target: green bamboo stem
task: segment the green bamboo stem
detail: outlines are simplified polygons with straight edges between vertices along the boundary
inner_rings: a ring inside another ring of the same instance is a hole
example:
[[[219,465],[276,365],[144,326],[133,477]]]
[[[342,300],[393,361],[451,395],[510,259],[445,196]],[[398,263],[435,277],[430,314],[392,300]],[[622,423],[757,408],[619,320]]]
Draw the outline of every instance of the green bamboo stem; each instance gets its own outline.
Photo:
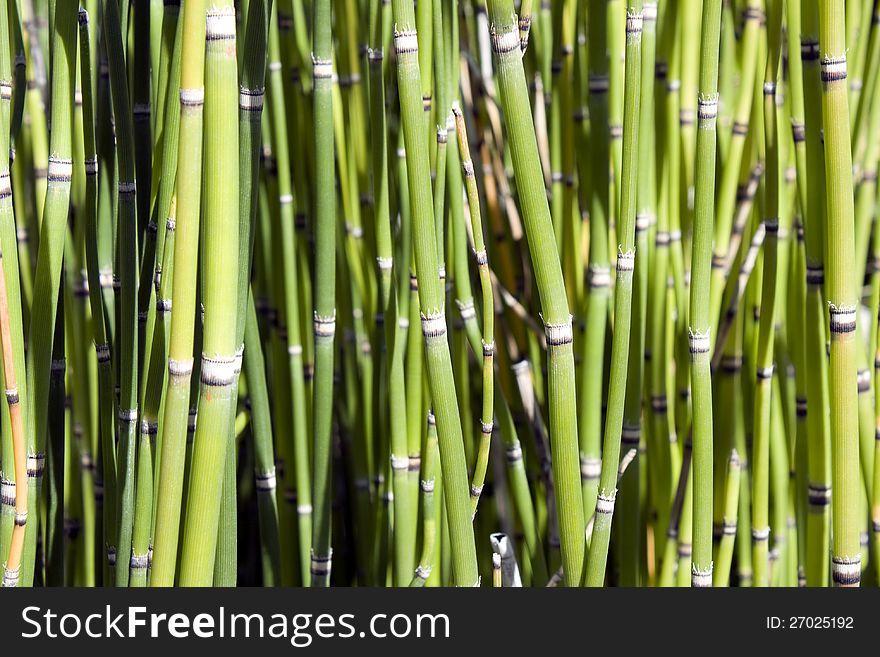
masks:
[[[84,210],[86,229],[86,257],[88,288],[97,365],[97,431],[102,460],[95,479],[96,493],[99,482],[102,490],[103,511],[101,543],[102,547],[100,560],[104,582],[114,581],[116,573],[110,571],[109,557],[116,554],[116,521],[115,512],[116,488],[115,432],[113,418],[113,374],[102,290],[98,246],[98,161],[94,125],[94,104],[91,84],[83,85],[84,165],[86,180]],[[91,80],[91,50],[88,14],[81,10],[79,14],[80,38],[81,80]]]
[[[807,200],[804,213],[807,300],[806,305],[806,358],[819,368],[815,375],[807,379],[807,408],[829,408],[828,362],[826,357],[826,327],[823,288],[824,279],[825,191],[824,157],[821,133],[822,122],[818,32],[818,2],[802,2],[801,23],[801,58],[803,62]],[[830,448],[830,418],[828,413],[808,412],[808,491],[807,540],[810,546],[807,553],[806,576],[808,586],[826,586],[828,581],[830,546],[831,457]]]
[[[592,165],[592,158],[578,158],[578,162],[591,162],[589,175],[582,177],[581,185],[588,185],[590,218],[588,291],[585,311],[586,325],[581,355],[582,363],[593,363],[590,367],[582,366],[580,371],[578,405],[579,453],[585,516],[590,515],[595,506],[600,468],[603,388],[603,369],[609,293],[611,283],[608,252],[608,224],[610,216],[610,136],[608,127],[609,117],[609,63],[606,51],[606,37],[605,20],[589,20],[589,87],[588,106],[590,118],[590,148],[598,165]],[[599,16],[605,7],[597,0],[589,4],[589,17]]]
[[[740,49],[742,56],[739,83],[727,156],[724,161],[715,214],[714,249],[712,264],[712,273],[709,316],[713,333],[718,336],[718,322],[724,284],[730,272],[723,265],[728,253],[735,208],[737,185],[749,130],[749,123],[757,64],[757,42],[763,15],[760,0],[750,0],[742,15],[744,23]]]
[[[638,121],[641,91],[641,62],[642,8],[640,2],[630,2],[627,7],[626,36],[626,64],[621,193],[616,235],[619,243],[614,298],[614,333],[612,341],[611,364],[612,377],[608,394],[601,473],[597,500],[596,517],[587,565],[586,585],[601,586],[604,581],[616,491],[616,475],[622,436],[625,393],[631,334],[633,274],[635,255],[635,222],[638,170],[636,161],[639,145],[639,128]]]
[[[438,432],[438,438],[449,520],[450,537],[453,554],[454,583],[459,586],[472,586],[478,584],[475,544],[471,522],[466,469],[458,405],[452,384],[451,358],[447,341],[443,294],[440,282],[432,203],[430,196],[428,157],[423,147],[422,128],[424,118],[419,114],[418,97],[423,81],[420,75],[419,52],[412,7],[401,0],[395,0],[392,5],[396,25],[394,41],[398,59],[397,71],[402,123],[406,148],[409,198],[413,223],[413,241],[422,325],[426,351],[426,361]]]
[[[22,482],[14,488],[14,525],[3,567],[2,587],[17,587],[19,582],[26,537],[28,513],[28,490],[24,483],[27,479],[27,445],[16,375],[16,361],[21,362],[23,354],[16,355],[17,345],[13,336],[13,311],[10,307],[7,288],[5,259],[0,255],[0,318],[0,341],[2,345],[4,380],[12,434],[13,466],[14,482]],[[0,173],[0,203],[8,210],[11,203],[8,170]],[[5,498],[10,494],[4,479],[3,504],[9,504]],[[8,113],[4,107],[0,116],[5,127]],[[8,105],[8,98],[1,98],[2,105]],[[0,47],[6,46],[4,40],[0,37]],[[11,252],[13,261],[17,252],[14,248]],[[5,92],[5,85],[0,92]],[[0,31],[5,30],[5,24]],[[20,309],[18,320],[20,324]]]
[[[435,567],[435,548],[437,541],[437,505],[434,498],[438,492],[436,484],[439,479],[435,474],[438,456],[438,439],[436,427],[436,420],[433,413],[429,412],[427,418],[427,430],[423,454],[420,486],[421,522],[421,554],[418,565],[415,570],[415,574],[410,583],[411,588],[425,586]]]
[[[43,222],[42,226],[29,334],[26,366],[27,414],[25,425],[35,429],[28,436],[28,508],[38,509],[47,431],[48,388],[53,336],[61,272],[61,264],[72,177],[72,117],[76,56],[75,8],[73,3],[63,3],[57,7],[60,15],[53,38],[55,53],[51,74],[52,97],[51,120],[53,128],[50,140],[51,157],[49,163]],[[21,584],[30,587],[34,577],[34,559],[36,547],[36,525],[32,531],[26,531]]]
[[[819,3],[819,48],[821,54],[822,104],[824,120],[827,218],[827,298],[829,307],[831,340],[830,353],[830,390],[832,461],[832,581],[837,586],[859,585],[861,573],[858,509],[859,487],[859,455],[858,451],[856,370],[857,346],[855,339],[857,300],[854,287],[854,251],[852,166],[849,142],[849,116],[847,107],[846,62],[842,3],[824,0]]]
[[[111,93],[116,121],[118,162],[117,205],[118,226],[117,253],[120,289],[118,359],[120,393],[118,414],[119,428],[117,469],[118,497],[117,501],[118,533],[117,557],[127,561],[131,555],[131,540],[135,501],[136,436],[138,412],[137,387],[138,383],[137,272],[137,235],[135,158],[131,108],[122,42],[123,38],[118,8],[114,2],[105,2],[103,14],[104,32],[108,50]],[[116,582],[118,586],[126,586],[128,582],[128,569],[116,568]]]
[[[27,466],[27,437],[20,409],[28,407],[20,402],[25,395],[25,377],[15,374],[24,372],[25,356],[23,338],[20,274],[9,159],[0,161],[0,247],[2,263],[0,287],[0,319],[2,326],[4,379],[6,383],[9,424],[5,422],[2,448],[2,478],[3,534],[2,549],[5,560],[3,585],[7,584],[6,573],[14,574],[16,582],[20,572],[28,507]],[[9,152],[11,143],[14,84],[21,81],[13,78],[9,27],[14,17],[9,11],[15,6],[0,10],[0,152]],[[25,262],[25,269],[29,270],[29,264]]]
[[[204,254],[211,254],[202,260],[204,325],[198,419],[193,447],[192,465],[180,565],[180,582],[181,586],[208,585],[212,582],[221,508],[221,497],[226,459],[236,457],[228,444],[230,438],[229,425],[234,419],[236,397],[234,383],[241,366],[241,352],[236,341],[236,324],[238,271],[229,269],[228,264],[238,262],[239,174],[236,158],[239,151],[235,15],[232,2],[218,4],[207,11],[205,55],[205,132],[209,135],[223,135],[222,139],[208,139],[204,141],[205,187],[218,191],[204,196]]]
[[[475,260],[478,268],[482,295],[482,404],[480,420],[480,439],[471,487],[472,510],[475,515],[484,482],[489,459],[489,448],[494,426],[494,323],[495,307],[482,222],[479,197],[477,188],[473,162],[471,158],[464,118],[459,107],[455,105],[453,109],[462,169],[468,201]]]
[[[315,355],[313,465],[313,495],[314,507],[311,552],[311,574],[313,586],[328,586],[332,559],[331,537],[332,457],[331,449],[334,343],[336,320],[335,244],[336,240],[334,142],[332,119],[332,76],[331,5],[327,0],[320,0],[314,5],[313,26],[313,59],[316,172],[315,203],[315,229],[316,251],[314,278],[316,283],[314,317]]]
[[[268,38],[269,72],[269,108],[268,116],[276,170],[280,235],[275,244],[280,251],[284,277],[279,283],[279,322],[286,330],[286,338],[281,346],[286,351],[288,364],[275,376],[289,378],[289,396],[291,407],[289,415],[292,431],[292,442],[285,449],[292,448],[285,452],[290,458],[285,462],[289,470],[285,473],[284,484],[296,494],[297,574],[304,586],[310,583],[309,549],[311,545],[312,518],[311,497],[311,477],[309,469],[308,428],[306,409],[308,402],[303,375],[303,343],[300,319],[302,313],[299,295],[299,273],[297,269],[294,202],[291,186],[291,164],[286,146],[288,139],[286,120],[286,108],[281,71],[277,17],[270,21]]]
[[[718,106],[718,69],[721,15],[721,1],[713,0],[703,3],[699,85],[695,180],[695,212],[693,230],[689,319],[689,346],[691,357],[691,383],[693,398],[693,523],[693,560],[692,587],[712,586],[713,447],[712,390],[710,365],[712,320],[709,306],[714,208],[716,129]]]
[[[198,258],[202,164],[202,138],[206,15],[204,2],[191,0],[184,7],[179,101],[180,105],[180,125],[176,190],[176,204],[173,290],[174,302],[172,309],[168,357],[168,381],[163,419],[163,439],[159,459],[161,463],[150,586],[170,586],[174,584],[177,564],[181,511],[183,507],[184,479],[189,412],[191,408],[190,391],[193,362],[196,309],[196,278]]]
[[[742,465],[735,447],[731,452],[727,466],[727,474],[725,484],[724,509],[723,514],[722,535],[719,546],[713,580],[713,587],[724,587],[729,586],[731,561],[733,556],[738,517],[737,516]]]
[[[536,274],[548,349],[550,432],[554,455],[553,462],[565,578],[566,585],[577,586],[582,579],[584,546],[584,518],[577,453],[577,417],[575,405],[574,367],[572,347],[573,333],[559,256],[548,240],[552,234],[549,210],[540,177],[533,174],[541,169],[531,116],[522,102],[527,93],[512,5],[504,0],[494,0],[488,4],[494,27],[492,35],[501,98],[514,168],[521,185],[519,190],[529,247]]]

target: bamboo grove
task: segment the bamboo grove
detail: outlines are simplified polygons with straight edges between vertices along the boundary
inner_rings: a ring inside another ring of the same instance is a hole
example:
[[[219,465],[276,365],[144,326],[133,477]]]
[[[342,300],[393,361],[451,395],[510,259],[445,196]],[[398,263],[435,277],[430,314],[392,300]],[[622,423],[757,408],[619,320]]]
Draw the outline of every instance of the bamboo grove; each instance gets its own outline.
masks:
[[[880,584],[880,204],[880,2],[869,0],[100,0],[1,0],[0,12],[0,153],[0,312],[5,403],[0,404],[0,551],[4,586],[871,586]]]

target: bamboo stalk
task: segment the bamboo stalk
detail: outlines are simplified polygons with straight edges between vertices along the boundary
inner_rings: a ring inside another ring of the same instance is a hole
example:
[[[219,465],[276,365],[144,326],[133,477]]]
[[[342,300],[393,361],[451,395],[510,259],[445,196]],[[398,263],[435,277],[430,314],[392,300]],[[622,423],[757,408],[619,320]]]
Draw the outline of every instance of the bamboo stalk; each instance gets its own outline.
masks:
[[[857,431],[856,342],[857,313],[853,266],[854,262],[853,196],[851,150],[848,142],[849,128],[846,80],[846,46],[844,38],[843,3],[829,0],[819,2],[819,45],[821,58],[822,99],[825,153],[827,216],[827,295],[831,336],[830,357],[830,390],[832,465],[832,581],[837,586],[857,586],[861,580],[861,561],[858,513],[859,480],[858,476],[859,462]]]
[[[584,549],[584,520],[578,462],[572,326],[559,257],[548,240],[552,233],[549,209],[540,176],[534,176],[540,166],[532,119],[523,100],[527,93],[519,46],[518,34],[513,18],[512,4],[506,0],[494,0],[488,4],[494,26],[492,41],[498,74],[500,95],[508,132],[508,139],[515,172],[522,185],[520,189],[522,208],[531,256],[536,274],[548,349],[550,417],[550,434],[554,452],[553,467],[559,513],[559,523],[566,585],[577,586],[582,580]]]
[[[406,147],[409,197],[413,222],[413,241],[422,325],[430,387],[437,424],[439,446],[447,505],[455,585],[472,586],[478,584],[475,543],[471,521],[466,469],[457,401],[453,391],[451,360],[447,339],[443,293],[440,284],[432,203],[430,197],[428,160],[420,136],[423,117],[419,116],[418,93],[422,86],[420,73],[418,40],[412,6],[402,0],[395,0],[392,5],[396,25],[394,40],[398,61],[397,71],[402,123]]]
[[[712,389],[710,365],[712,320],[709,306],[716,161],[716,129],[718,106],[718,69],[721,15],[721,1],[707,0],[703,5],[698,102],[698,120],[695,179],[695,210],[692,247],[689,322],[689,348],[691,356],[691,385],[693,393],[693,479],[694,483],[693,540],[694,548],[691,584],[695,587],[712,586],[713,446]]]
[[[332,463],[332,408],[334,355],[333,350],[336,320],[335,244],[336,240],[334,149],[332,117],[332,77],[331,6],[329,0],[320,0],[314,5],[313,26],[313,63],[316,160],[315,215],[316,256],[314,273],[316,284],[314,315],[315,356],[313,466],[313,493],[314,507],[311,555],[312,586],[329,586],[332,557],[331,537]]]
[[[30,324],[26,365],[27,415],[25,425],[35,429],[28,434],[28,508],[39,508],[47,429],[47,417],[52,345],[61,272],[61,264],[72,177],[72,114],[76,56],[75,7],[73,3],[60,3],[57,9],[60,14],[56,23],[57,30],[53,33],[54,57],[51,69],[52,104],[51,111],[52,133],[50,139],[50,157],[43,219]],[[26,532],[21,583],[29,587],[34,580],[34,560],[36,549],[36,529]]]
[[[635,257],[635,219],[638,170],[636,160],[639,142],[639,129],[638,120],[641,92],[641,41],[643,17],[641,2],[629,2],[627,6],[626,37],[626,64],[621,193],[616,236],[619,243],[614,298],[614,332],[612,341],[611,364],[612,379],[609,387],[604,435],[602,465],[596,511],[596,518],[587,565],[586,585],[601,586],[605,578],[608,547],[617,488],[616,475],[622,436],[627,367],[629,358],[629,344],[631,336],[633,273]]]
[[[184,479],[189,411],[191,407],[190,390],[193,362],[196,309],[196,279],[198,259],[202,162],[202,142],[206,13],[202,0],[190,0],[184,7],[179,101],[180,105],[180,125],[176,190],[175,246],[173,283],[174,303],[172,307],[168,357],[168,381],[163,419],[163,438],[160,459],[161,465],[150,586],[170,586],[174,584],[177,565],[180,520],[183,507]]]
[[[207,585],[212,582],[221,508],[221,495],[227,458],[235,459],[235,452],[228,444],[230,437],[229,425],[234,419],[236,396],[234,383],[241,366],[241,352],[236,341],[238,272],[227,267],[226,263],[237,263],[239,258],[238,224],[239,220],[239,171],[236,160],[239,149],[235,17],[232,2],[220,3],[208,9],[206,16],[205,71],[205,132],[209,135],[222,135],[222,139],[206,139],[204,143],[205,187],[215,191],[204,196],[204,252],[212,256],[202,260],[204,326],[199,401],[199,417],[193,447],[192,465],[180,565],[180,582],[182,586]]]

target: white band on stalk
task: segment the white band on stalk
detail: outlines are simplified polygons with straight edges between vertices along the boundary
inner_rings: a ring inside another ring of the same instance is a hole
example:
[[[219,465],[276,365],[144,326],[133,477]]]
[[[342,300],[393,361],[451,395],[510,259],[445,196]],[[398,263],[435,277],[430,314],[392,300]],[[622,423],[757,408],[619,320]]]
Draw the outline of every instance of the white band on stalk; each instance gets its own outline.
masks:
[[[847,76],[847,60],[845,54],[839,57],[827,57],[821,60],[821,79],[823,83],[828,83],[845,79]]]
[[[623,425],[621,432],[621,443],[624,445],[638,445],[641,435],[641,427],[637,425],[630,425],[632,426]]]
[[[392,453],[390,459],[392,470],[400,470],[398,471],[408,470],[409,466],[409,456],[398,456]]]
[[[95,344],[97,363],[102,363],[109,362],[110,358],[110,348],[108,343]]]
[[[858,554],[852,557],[833,557],[831,566],[833,582],[838,585],[849,586],[856,585],[860,582],[861,568],[861,555]]]
[[[193,368],[193,359],[181,360],[177,360],[169,357],[168,362],[168,366],[169,374],[173,377],[189,376],[192,372]]]
[[[826,506],[830,504],[832,492],[830,486],[819,484],[810,483],[808,486],[808,501],[811,506]]]
[[[849,306],[838,306],[829,302],[830,322],[830,329],[831,333],[844,334],[856,331],[857,309],[855,305]]]
[[[422,492],[426,493],[430,493],[434,491],[435,483],[434,478],[429,480],[421,480],[420,484],[420,488]]]
[[[18,586],[20,571],[20,566],[14,569],[10,569],[4,566],[2,581],[2,588],[17,588]]]
[[[16,485],[14,481],[9,480],[5,479],[0,480],[0,504],[10,506],[15,504]]]
[[[198,107],[203,105],[204,101],[204,90],[203,86],[198,88],[181,88],[179,94],[181,105],[187,107]]]
[[[231,7],[223,8],[212,8],[207,11],[206,24],[206,40],[209,41],[235,39],[236,34],[235,27],[235,10]]]
[[[144,554],[145,555],[132,555],[129,564],[131,569],[145,569],[148,567],[149,561],[148,555]]]
[[[815,286],[824,284],[824,268],[820,265],[815,265],[807,264],[806,269],[806,283]]]
[[[801,57],[802,61],[814,61],[819,59],[819,43],[815,38],[807,37],[806,36],[802,39],[801,46]]]
[[[149,103],[134,103],[132,110],[133,116],[137,119],[144,120],[150,117],[151,112],[151,108]]]
[[[638,13],[628,14],[626,20],[626,33],[629,34],[641,33],[643,26],[643,13]]]
[[[16,512],[14,518],[14,524],[17,526],[22,527],[26,526],[28,517],[28,511],[22,512]]]
[[[136,191],[136,183],[133,181],[118,181],[118,192],[120,196],[124,195],[129,196],[134,195]]]
[[[557,324],[544,323],[544,327],[546,340],[548,346],[559,346],[571,343],[573,342],[572,315],[569,315],[567,323]]]
[[[333,66],[331,60],[325,60],[318,58],[313,55],[312,59],[313,63],[313,76],[315,80],[322,79],[332,79],[333,75]]]
[[[691,583],[693,588],[707,588],[712,586],[712,579],[713,565],[711,562],[707,570],[702,570],[693,565]]]
[[[644,21],[656,21],[657,17],[657,2],[644,2],[642,9],[642,13]]]
[[[307,515],[312,513],[313,509],[312,504],[298,504],[296,510],[298,515]]]
[[[12,99],[12,91],[13,91],[11,82],[4,80],[0,82],[0,99],[8,101]]]
[[[270,491],[275,490],[277,481],[275,467],[264,473],[257,473],[255,477],[255,483],[257,491]]]
[[[260,87],[251,89],[240,87],[239,98],[239,108],[244,111],[249,112],[261,112],[264,102],[264,88]]]
[[[118,418],[121,423],[126,423],[131,424],[137,422],[138,413],[138,409],[134,408],[130,409],[120,408],[118,414]]]
[[[287,351],[289,356],[301,356],[303,352],[303,346],[300,344],[292,344],[288,346]]]
[[[158,429],[158,424],[156,421],[152,420],[143,419],[141,423],[141,434],[150,436],[156,434]]]
[[[691,354],[695,354],[708,353],[710,350],[710,328],[703,331],[690,329],[688,333],[689,347]]]
[[[105,289],[112,288],[114,283],[114,276],[112,270],[103,269],[99,273],[99,278],[100,286]]]
[[[765,541],[769,540],[770,532],[770,527],[760,528],[762,529],[756,528],[752,529],[752,540],[756,542]]]
[[[393,257],[376,257],[377,264],[380,271],[390,271],[393,266]]]
[[[491,38],[493,51],[497,54],[505,54],[514,51],[520,52],[520,39],[518,30],[513,30],[501,33],[492,30]]]
[[[476,314],[474,304],[472,299],[465,302],[457,302],[462,320],[469,320],[475,318]]]
[[[598,288],[609,287],[612,283],[610,272],[610,268],[603,266],[591,265],[589,269],[589,285],[593,288]]]
[[[394,36],[394,44],[396,53],[399,55],[407,53],[414,53],[418,51],[418,44],[417,33],[413,30],[408,30],[404,31],[395,31]]]
[[[522,459],[522,451],[521,447],[518,443],[506,449],[506,455],[508,463],[513,464]]]
[[[609,79],[608,75],[590,75],[588,83],[588,89],[590,94],[606,93],[609,89]]]
[[[655,217],[651,212],[639,212],[635,218],[635,230],[637,233],[647,231],[652,223],[654,223]]]
[[[45,455],[42,453],[36,453],[34,454],[29,454],[27,458],[26,465],[27,477],[41,477],[44,471],[45,459]]]
[[[581,478],[590,480],[599,478],[601,471],[601,459],[591,457],[581,456],[580,461]]]
[[[596,512],[598,514],[613,514],[616,496],[616,489],[609,494],[602,493],[601,491],[597,497]]]
[[[218,387],[231,385],[235,379],[237,364],[237,356],[229,357],[218,356],[216,357],[210,357],[202,354],[200,377],[201,383],[207,386],[214,386]]]
[[[96,175],[98,171],[98,162],[96,157],[86,158],[85,163],[85,173],[88,175]]]
[[[430,315],[423,315],[421,320],[423,335],[426,339],[438,337],[445,335],[447,328],[445,314],[442,310],[439,313]],[[461,316],[464,317],[464,311]]]
[[[624,272],[632,272],[634,268],[635,251],[633,248],[626,251],[620,251],[617,256],[616,269],[617,273]]]
[[[11,187],[11,180],[9,172],[5,170],[0,176],[0,199],[4,199],[10,197],[12,192]]]
[[[315,313],[313,320],[313,331],[316,338],[331,339],[335,336],[335,328],[336,322],[335,314],[329,317],[323,317]]]
[[[702,127],[713,127],[718,113],[718,94],[708,98],[699,98],[698,103],[698,119]]]
[[[48,182],[69,182],[72,177],[73,165],[71,159],[62,159],[50,156],[48,164]]]
[[[332,549],[330,549],[327,555],[318,555],[312,552],[311,557],[311,574],[319,576],[329,576],[331,570],[332,560]]]
[[[480,423],[481,425],[481,433],[487,435],[492,435],[494,427],[494,423],[490,421],[491,422],[483,422],[482,419]]]
[[[107,546],[107,561],[109,566],[115,566],[117,559],[117,552],[115,546]]]

